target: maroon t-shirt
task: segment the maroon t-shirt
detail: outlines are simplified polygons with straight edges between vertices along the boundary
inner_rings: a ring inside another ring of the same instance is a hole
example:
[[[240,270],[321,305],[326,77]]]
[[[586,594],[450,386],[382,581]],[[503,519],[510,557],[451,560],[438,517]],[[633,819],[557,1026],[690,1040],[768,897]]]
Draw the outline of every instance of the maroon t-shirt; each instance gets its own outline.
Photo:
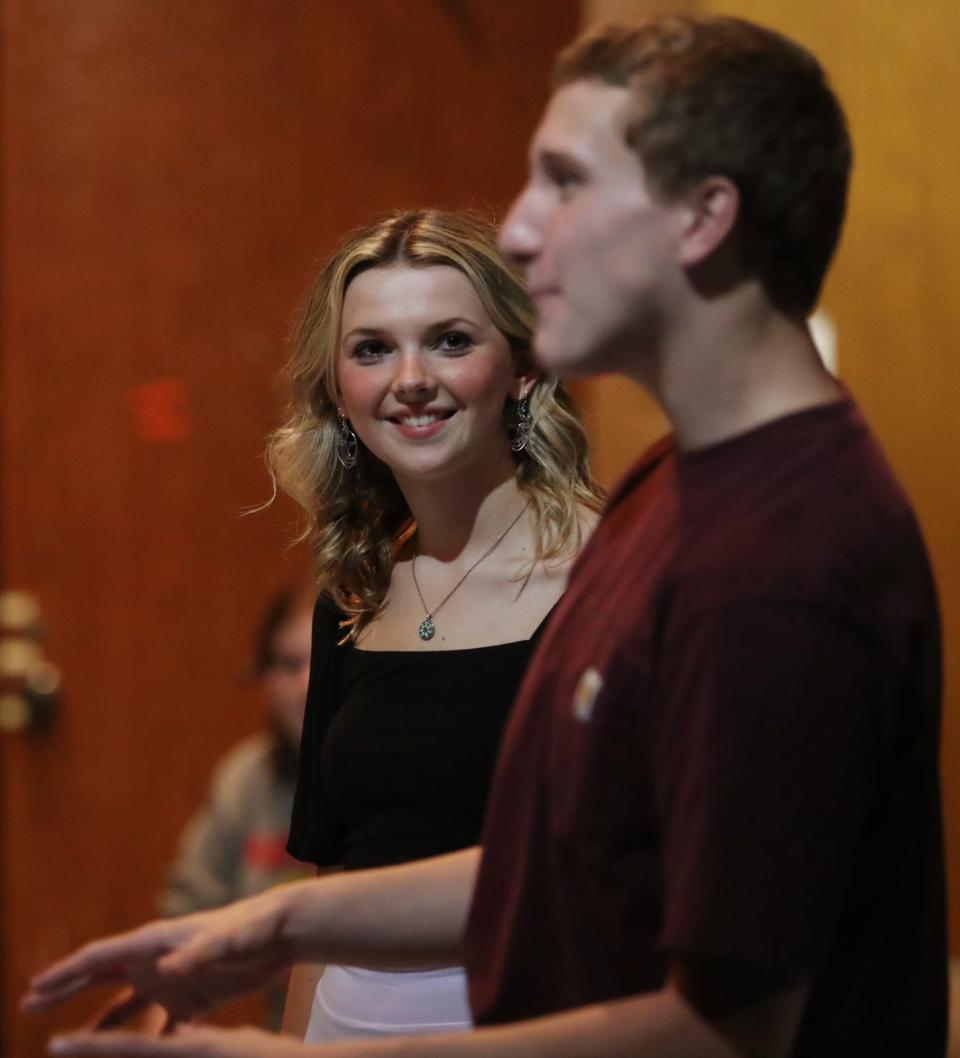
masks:
[[[715,446],[678,456],[668,441],[653,448],[623,482],[586,550],[527,674],[502,748],[484,832],[484,853],[466,940],[471,999],[478,1024],[510,1021],[660,988],[671,956],[715,957],[753,966],[781,982],[811,976],[813,985],[794,1055],[821,1058],[842,1053],[941,1058],[945,1042],[946,992],[943,868],[938,770],[940,651],[936,599],[922,540],[913,513],[852,402],[846,399],[781,419]]]

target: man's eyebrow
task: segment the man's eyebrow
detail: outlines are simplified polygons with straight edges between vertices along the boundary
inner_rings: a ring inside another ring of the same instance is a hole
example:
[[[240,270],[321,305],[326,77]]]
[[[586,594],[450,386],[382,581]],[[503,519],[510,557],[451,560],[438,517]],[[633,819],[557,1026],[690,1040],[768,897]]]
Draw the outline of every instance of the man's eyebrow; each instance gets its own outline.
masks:
[[[551,170],[570,170],[580,173],[584,172],[584,165],[574,154],[559,148],[544,147],[534,151],[534,160],[544,168]]]

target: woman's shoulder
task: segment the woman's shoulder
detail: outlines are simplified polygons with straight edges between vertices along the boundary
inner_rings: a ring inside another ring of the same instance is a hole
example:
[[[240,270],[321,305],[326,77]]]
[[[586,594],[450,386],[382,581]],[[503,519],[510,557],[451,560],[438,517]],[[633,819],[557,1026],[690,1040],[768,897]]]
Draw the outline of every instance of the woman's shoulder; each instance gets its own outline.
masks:
[[[567,544],[554,556],[544,563],[548,575],[555,575],[559,572],[566,575],[585,546],[599,523],[601,516],[600,512],[584,504],[578,504],[575,511],[576,521],[568,537]]]
[[[348,615],[338,605],[327,591],[321,590],[316,599],[313,616],[313,629],[315,640],[318,634],[324,636],[337,635],[341,625]]]
[[[578,550],[582,548],[592,534],[601,519],[602,511],[580,504],[577,508],[577,516],[581,537],[581,541],[579,545]]]

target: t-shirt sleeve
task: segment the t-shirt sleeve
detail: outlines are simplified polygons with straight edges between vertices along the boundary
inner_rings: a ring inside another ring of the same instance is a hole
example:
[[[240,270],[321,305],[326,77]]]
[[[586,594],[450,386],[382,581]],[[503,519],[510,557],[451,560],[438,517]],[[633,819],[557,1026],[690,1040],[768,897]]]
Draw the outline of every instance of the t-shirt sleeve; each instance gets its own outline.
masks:
[[[338,693],[339,649],[337,644],[340,613],[326,596],[320,595],[315,608],[313,622],[310,673],[299,757],[298,772],[287,850],[296,859],[322,867],[342,864],[344,849],[344,832],[341,817],[325,792],[321,771],[321,757],[324,741],[338,707]]]
[[[733,959],[798,977],[815,969],[829,941],[851,872],[854,853],[866,825],[878,778],[882,702],[876,650],[862,629],[827,608],[793,602],[784,604],[756,603],[710,609],[668,632],[662,674],[665,705],[655,746],[654,777],[664,840],[665,906],[660,943],[671,954]]]

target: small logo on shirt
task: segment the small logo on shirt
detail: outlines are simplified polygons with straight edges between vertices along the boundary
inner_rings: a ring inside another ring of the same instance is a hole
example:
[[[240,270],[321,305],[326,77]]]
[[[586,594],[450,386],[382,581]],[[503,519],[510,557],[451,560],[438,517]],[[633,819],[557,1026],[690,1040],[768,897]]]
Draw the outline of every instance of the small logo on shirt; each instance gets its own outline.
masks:
[[[578,682],[573,698],[572,709],[574,717],[582,723],[587,723],[591,719],[595,703],[604,685],[603,678],[596,669],[589,667],[583,673]]]

